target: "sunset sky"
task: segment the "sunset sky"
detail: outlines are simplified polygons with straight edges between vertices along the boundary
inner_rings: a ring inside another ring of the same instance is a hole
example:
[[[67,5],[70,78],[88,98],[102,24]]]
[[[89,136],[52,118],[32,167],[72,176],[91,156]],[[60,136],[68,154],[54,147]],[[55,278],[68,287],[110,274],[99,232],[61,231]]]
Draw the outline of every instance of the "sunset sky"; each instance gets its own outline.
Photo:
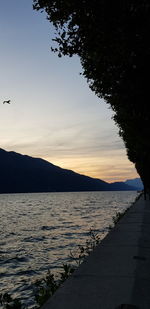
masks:
[[[71,58],[67,57],[59,58],[51,52],[50,48],[52,44],[51,40],[54,35],[54,30],[44,16],[46,15],[32,10],[32,0],[8,0],[4,1],[0,0],[0,42],[1,46],[0,51],[0,148],[10,151],[10,150],[36,157],[41,157],[61,167],[70,169],[83,174],[102,179],[109,182],[116,181],[120,181],[137,177],[137,174],[133,165],[127,158],[123,142],[118,135],[118,129],[112,119],[112,112],[103,100],[98,99],[95,95],[89,88],[86,80],[79,74],[82,70],[79,59],[76,57]],[[13,100],[11,105],[3,104],[3,100],[9,99]]]

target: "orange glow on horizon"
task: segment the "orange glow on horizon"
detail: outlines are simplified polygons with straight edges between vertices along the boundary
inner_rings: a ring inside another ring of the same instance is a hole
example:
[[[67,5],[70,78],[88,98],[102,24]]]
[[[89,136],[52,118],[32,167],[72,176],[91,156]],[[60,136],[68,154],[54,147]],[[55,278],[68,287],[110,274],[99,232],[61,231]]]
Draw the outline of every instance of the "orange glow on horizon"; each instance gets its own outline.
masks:
[[[45,159],[53,164],[65,169],[73,170],[75,172],[91,177],[100,179],[109,182],[124,181],[128,179],[131,179],[139,177],[133,164],[126,158],[121,159],[120,157],[116,158],[110,158],[112,157],[107,158],[103,157],[79,158],[81,157],[73,158],[56,158],[58,159],[50,158],[46,157]]]

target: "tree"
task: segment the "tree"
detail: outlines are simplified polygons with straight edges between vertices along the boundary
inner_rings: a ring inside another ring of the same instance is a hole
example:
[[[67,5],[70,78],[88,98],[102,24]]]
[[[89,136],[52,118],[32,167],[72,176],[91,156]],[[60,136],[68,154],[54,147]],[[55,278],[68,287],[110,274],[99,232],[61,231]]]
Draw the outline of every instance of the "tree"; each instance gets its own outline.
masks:
[[[56,27],[57,34],[54,40],[57,46],[51,47],[53,51],[58,52],[58,56],[67,55],[71,56],[77,54],[80,58],[83,69],[83,75],[87,78],[90,88],[100,97],[104,98],[111,106],[115,113],[114,119],[118,126],[120,134],[125,142],[129,159],[134,163],[144,183],[150,188],[150,179],[149,172],[147,167],[150,167],[150,151],[149,138],[150,134],[149,89],[149,82],[148,78],[150,70],[150,42],[149,38],[150,20],[150,4],[149,0],[118,0],[114,1],[106,0],[48,0],[33,0],[33,7],[37,10],[45,10],[49,21]]]

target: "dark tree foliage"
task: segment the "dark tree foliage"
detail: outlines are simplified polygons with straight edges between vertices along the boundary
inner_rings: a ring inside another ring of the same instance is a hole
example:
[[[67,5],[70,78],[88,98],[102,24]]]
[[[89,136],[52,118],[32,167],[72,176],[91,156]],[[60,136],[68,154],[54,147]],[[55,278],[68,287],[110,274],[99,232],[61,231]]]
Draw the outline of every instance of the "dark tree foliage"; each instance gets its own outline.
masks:
[[[77,54],[80,58],[83,69],[83,75],[87,78],[90,88],[100,97],[105,99],[111,106],[115,114],[114,119],[119,128],[119,132],[125,143],[129,159],[135,163],[136,168],[147,188],[150,187],[150,145],[149,141],[150,133],[149,88],[150,60],[150,42],[149,38],[150,26],[150,1],[148,0],[83,0],[33,0],[34,5],[34,9],[46,11],[48,20],[53,23],[57,31],[56,37],[54,39],[56,46],[51,49],[59,54],[59,56],[66,55],[70,56]]]

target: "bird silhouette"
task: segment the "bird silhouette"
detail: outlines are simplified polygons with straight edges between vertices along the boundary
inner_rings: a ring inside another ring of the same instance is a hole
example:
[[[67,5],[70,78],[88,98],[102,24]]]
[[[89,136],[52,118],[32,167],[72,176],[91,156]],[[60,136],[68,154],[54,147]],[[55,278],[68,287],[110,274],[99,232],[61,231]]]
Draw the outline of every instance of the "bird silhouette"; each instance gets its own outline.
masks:
[[[10,104],[11,100],[6,100],[2,102],[4,103],[2,104],[8,103],[6,104]]]

